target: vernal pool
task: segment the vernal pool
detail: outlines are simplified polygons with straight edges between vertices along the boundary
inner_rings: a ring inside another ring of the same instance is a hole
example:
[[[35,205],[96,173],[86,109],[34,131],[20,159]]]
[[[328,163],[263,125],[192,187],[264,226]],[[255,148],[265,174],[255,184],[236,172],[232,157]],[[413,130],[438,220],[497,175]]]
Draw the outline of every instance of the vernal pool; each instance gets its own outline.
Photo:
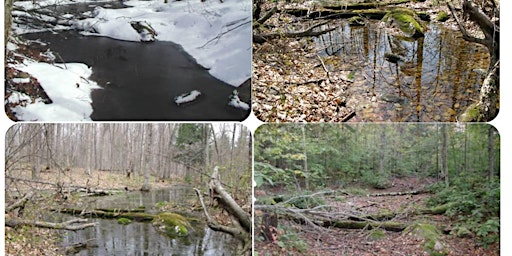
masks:
[[[73,255],[213,255],[232,255],[235,251],[233,239],[229,235],[211,230],[205,225],[194,226],[194,230],[186,237],[171,238],[160,233],[152,226],[151,222],[132,222],[126,225],[118,224],[117,219],[102,219],[84,215],[91,221],[99,223],[94,227],[76,231],[66,231],[62,233],[62,246],[68,246],[84,242],[87,246]],[[136,208],[142,205],[146,207],[146,212],[154,211],[153,206],[163,202],[172,202],[178,204],[194,200],[195,194],[191,187],[174,187],[176,188],[163,189],[146,192],[130,192],[120,195],[94,198],[88,205],[86,209],[103,208],[119,208],[123,209]],[[198,212],[198,218],[202,218],[202,212]],[[70,218],[68,215],[63,217]]]
[[[364,26],[351,27],[344,21],[337,29],[320,37],[316,41],[321,49],[321,54],[328,59],[330,68],[353,76],[354,82],[348,86],[349,95],[348,104],[356,107],[356,116],[349,121],[380,121],[407,122],[453,121],[471,104],[478,99],[480,87],[489,62],[489,55],[485,47],[463,40],[459,32],[448,29],[439,24],[431,23],[424,37],[415,40],[394,35],[390,31],[380,27],[378,23],[370,23]],[[389,52],[401,57],[397,63],[390,62],[384,57]]]

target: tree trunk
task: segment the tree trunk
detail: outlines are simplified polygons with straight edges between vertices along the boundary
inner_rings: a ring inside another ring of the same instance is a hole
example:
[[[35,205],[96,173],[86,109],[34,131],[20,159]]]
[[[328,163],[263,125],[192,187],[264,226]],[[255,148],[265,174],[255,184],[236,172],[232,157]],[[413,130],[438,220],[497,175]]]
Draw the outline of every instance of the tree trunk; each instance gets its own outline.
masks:
[[[151,151],[152,133],[152,125],[150,124],[146,124],[145,126],[147,134],[146,140],[145,142],[146,144],[144,152],[142,152],[143,163],[142,168],[144,168],[144,182],[141,188],[141,191],[148,191],[150,190],[149,177],[150,173],[149,172],[151,167],[150,164]]]
[[[493,179],[495,174],[494,171],[494,127],[489,125],[488,132],[488,148],[489,174],[489,180],[493,181],[491,180]]]
[[[12,24],[12,16],[11,14],[13,6],[13,0],[5,0],[4,5],[4,44],[6,48],[6,46],[8,41],[10,29]]]
[[[441,178],[443,178],[445,183],[445,185],[448,189],[449,185],[448,169],[447,154],[448,154],[447,149],[447,143],[448,137],[446,124],[440,124],[441,126],[441,174]]]

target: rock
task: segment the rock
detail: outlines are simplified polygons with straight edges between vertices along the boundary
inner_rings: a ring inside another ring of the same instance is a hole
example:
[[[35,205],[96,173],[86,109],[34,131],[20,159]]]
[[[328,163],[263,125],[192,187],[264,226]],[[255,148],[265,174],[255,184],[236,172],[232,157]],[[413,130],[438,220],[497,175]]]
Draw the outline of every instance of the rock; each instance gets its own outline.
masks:
[[[417,14],[412,10],[405,8],[396,8],[385,15],[383,19],[385,22],[398,27],[403,34],[408,37],[416,38],[423,37],[426,28],[421,22]]]

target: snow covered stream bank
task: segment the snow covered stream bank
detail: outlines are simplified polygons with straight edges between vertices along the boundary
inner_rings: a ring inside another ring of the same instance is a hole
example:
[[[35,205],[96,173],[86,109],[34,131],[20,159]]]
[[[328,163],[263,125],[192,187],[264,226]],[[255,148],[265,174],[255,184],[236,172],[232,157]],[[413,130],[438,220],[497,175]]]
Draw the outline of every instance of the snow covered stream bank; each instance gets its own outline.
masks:
[[[93,110],[90,116],[92,120],[228,120],[241,121],[248,115],[247,104],[230,105],[231,96],[236,88],[240,94],[240,100],[250,102],[251,52],[251,1],[230,0],[223,3],[216,1],[170,1],[166,3],[162,1],[133,1],[123,2],[130,7],[109,10],[107,5],[95,8],[96,2],[89,2],[90,11],[82,10],[56,15],[52,18],[43,18],[45,24],[52,24],[52,32],[25,34],[24,38],[39,39],[50,44],[50,50],[56,53],[55,61],[86,63],[93,71],[91,77],[102,89],[92,91],[91,96]],[[174,101],[174,97],[197,89],[202,95],[193,102],[177,105]],[[152,27],[156,41],[151,43],[142,43],[142,33],[136,31],[134,24]],[[15,18],[14,31],[21,34],[34,31],[23,19],[15,20],[25,15],[18,13]],[[56,119],[54,117],[40,118],[37,120],[86,120],[90,117],[76,119],[75,115]],[[30,2],[15,2],[19,8],[29,10],[33,7]],[[55,1],[38,1],[38,7],[55,4]],[[47,79],[44,73],[35,78],[42,81]],[[58,3],[60,8],[67,1],[63,0]],[[67,30],[78,30],[81,34]],[[48,94],[52,101],[55,96]],[[83,114],[91,112],[84,109]]]

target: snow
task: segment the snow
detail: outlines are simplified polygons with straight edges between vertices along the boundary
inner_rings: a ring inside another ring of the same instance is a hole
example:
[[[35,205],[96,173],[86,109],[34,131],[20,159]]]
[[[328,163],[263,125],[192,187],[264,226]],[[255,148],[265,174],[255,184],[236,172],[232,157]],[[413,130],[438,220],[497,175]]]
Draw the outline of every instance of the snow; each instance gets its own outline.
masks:
[[[168,4],[161,0],[151,0],[149,1],[128,1],[123,3],[130,8],[114,9],[96,7],[94,11],[83,14],[81,19],[69,14],[60,16],[67,21],[57,20],[58,25],[54,27],[53,31],[64,29],[80,29],[83,34],[108,37],[120,40],[135,41],[153,40],[148,33],[138,33],[132,26],[132,22],[142,22],[155,30],[156,40],[173,42],[179,44],[201,65],[208,69],[213,76],[235,87],[239,86],[251,77],[252,30],[251,23],[251,15],[252,1],[244,0],[226,0],[222,3],[218,0],[187,0],[179,1],[169,0]],[[28,62],[15,67],[30,74],[39,81],[53,103],[45,104],[40,99],[30,104],[25,95],[13,93],[9,100],[24,102],[14,109],[19,120],[68,121],[89,120],[92,112],[90,91],[98,86],[91,81],[85,82],[91,71],[86,65],[77,63],[67,63],[65,68],[44,63]],[[14,3],[18,10],[31,10],[56,4],[55,0],[38,0],[36,4],[31,1],[18,1]],[[18,33],[36,32],[40,30],[14,24],[12,29]],[[201,93],[193,90],[188,97],[177,99],[176,103],[180,104],[198,97]],[[248,104],[232,98],[230,105],[248,110]],[[58,0],[59,5],[85,2],[98,3],[90,0]],[[48,16],[40,16],[47,21],[55,22],[55,18]],[[16,46],[8,42],[8,49],[15,50]],[[16,11],[19,17],[29,14],[20,11]]]
[[[228,105],[236,108],[240,108],[244,110],[249,110],[250,107],[248,103],[243,102],[239,99],[238,92],[237,90],[234,90],[232,95],[230,97],[231,100],[230,101],[228,104]]]
[[[26,77],[28,78],[13,78],[12,81],[14,83],[28,83],[30,82],[30,78]]]
[[[91,104],[92,101],[90,95],[92,89],[100,88],[96,83],[86,79],[92,74],[91,69],[84,64],[78,63],[57,64],[53,65],[46,63],[42,63],[31,61],[25,61],[23,64],[15,65],[14,68],[28,73],[37,78],[37,79],[53,103],[49,104],[45,104],[40,98],[31,104],[21,104],[13,109],[17,117],[21,120],[44,121],[85,121],[90,120],[90,116],[93,110]],[[26,95],[19,93],[13,93],[8,100],[10,102],[19,102],[23,101],[28,102]]]
[[[88,35],[98,35],[121,40],[134,41],[141,41],[141,35],[134,30],[129,23],[145,21],[158,33],[157,40],[173,42],[179,44],[204,67],[208,68],[213,76],[236,87],[251,77],[251,1],[243,0],[227,0],[222,3],[217,0],[208,0],[204,2],[197,0],[171,1],[166,4],[161,0],[153,1],[130,1],[124,2],[131,8],[113,9],[98,7],[92,12],[92,17],[74,21],[72,27],[83,31]]]
[[[194,100],[199,96],[202,94],[199,91],[195,90],[192,91],[179,96],[175,97],[175,102],[178,106],[181,104],[193,101]]]

